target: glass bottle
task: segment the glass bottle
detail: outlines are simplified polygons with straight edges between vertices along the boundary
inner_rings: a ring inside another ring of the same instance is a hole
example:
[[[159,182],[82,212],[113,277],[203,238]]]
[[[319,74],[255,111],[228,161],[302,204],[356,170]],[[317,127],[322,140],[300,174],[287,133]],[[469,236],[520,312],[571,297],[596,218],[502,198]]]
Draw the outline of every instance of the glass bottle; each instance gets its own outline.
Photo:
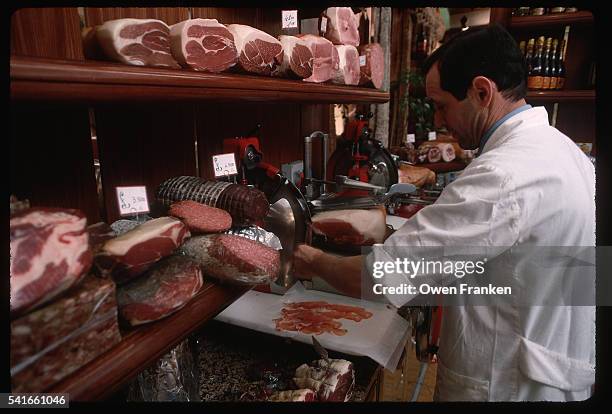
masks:
[[[546,90],[550,89],[551,71],[552,73],[550,64],[551,60],[551,56],[552,38],[550,37],[546,39],[545,47],[545,51],[543,56],[542,75],[542,90]]]
[[[559,56],[558,60],[557,69],[557,89],[563,89],[566,77],[566,71],[564,59],[565,40],[562,40],[560,44]]]
[[[528,76],[528,89],[533,90],[539,90],[542,88],[542,84],[543,56],[542,56],[544,44],[544,35],[538,38],[536,45],[536,49],[534,57],[531,60],[531,68],[530,72]]]
[[[558,72],[558,57],[557,53],[558,47],[558,39],[554,38],[552,44],[551,56],[550,65],[550,70],[549,74],[550,78],[550,85],[549,90],[557,90]]]

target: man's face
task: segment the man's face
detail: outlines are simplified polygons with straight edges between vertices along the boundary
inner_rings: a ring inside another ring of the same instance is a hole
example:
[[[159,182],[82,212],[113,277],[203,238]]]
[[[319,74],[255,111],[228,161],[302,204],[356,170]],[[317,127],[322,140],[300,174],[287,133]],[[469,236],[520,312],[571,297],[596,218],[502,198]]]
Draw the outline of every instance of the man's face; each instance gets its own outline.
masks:
[[[440,75],[438,65],[436,62],[429,71],[426,77],[426,95],[434,102],[435,110],[434,123],[436,128],[445,127],[452,135],[458,139],[461,146],[466,149],[474,149],[478,147],[480,139],[479,128],[476,128],[478,113],[478,108],[467,95],[462,101],[457,100],[451,93],[442,89],[440,83]]]

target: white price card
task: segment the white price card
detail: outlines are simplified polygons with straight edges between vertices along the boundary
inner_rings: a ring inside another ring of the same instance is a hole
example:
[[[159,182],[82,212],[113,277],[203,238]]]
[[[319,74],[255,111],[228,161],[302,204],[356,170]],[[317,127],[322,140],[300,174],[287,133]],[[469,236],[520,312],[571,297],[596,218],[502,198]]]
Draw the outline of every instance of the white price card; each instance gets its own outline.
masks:
[[[365,66],[366,64],[366,57],[365,55],[361,55],[360,57],[359,55],[359,65],[361,66]]]
[[[282,10],[282,29],[297,28],[297,10]]]
[[[214,155],[212,158],[213,162],[213,166],[215,177],[234,175],[238,173],[234,153],[227,153],[225,154]]]
[[[409,143],[415,143],[415,134],[410,133],[412,134],[407,134],[406,142]]]
[[[428,133],[428,140],[431,141],[436,140],[436,133],[435,131],[431,131],[429,132]]]
[[[146,190],[146,186],[126,186],[124,187],[116,187],[117,199],[121,216],[150,212],[149,207]]]
[[[322,33],[324,33],[326,32],[327,24],[327,18],[322,16],[320,29]]]

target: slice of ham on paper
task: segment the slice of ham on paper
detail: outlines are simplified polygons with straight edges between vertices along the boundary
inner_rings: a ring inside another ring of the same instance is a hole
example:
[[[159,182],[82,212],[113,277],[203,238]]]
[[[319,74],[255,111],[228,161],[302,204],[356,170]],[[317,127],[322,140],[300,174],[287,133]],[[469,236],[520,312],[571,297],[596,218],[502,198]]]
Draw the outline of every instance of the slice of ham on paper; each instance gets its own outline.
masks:
[[[282,35],[278,37],[283,49],[284,54],[282,63],[273,74],[275,76],[281,76],[297,78],[301,79],[310,77],[312,75],[314,58],[312,53],[305,41],[295,36]]]
[[[233,36],[226,27],[215,19],[205,19],[198,18],[187,20],[170,26],[170,42],[173,55],[182,66],[199,71],[217,73],[222,72],[236,65],[238,56]]]
[[[93,50],[92,55],[101,50],[105,57],[114,61],[131,65],[161,67],[177,69],[181,67],[171,54],[169,37],[170,30],[167,24],[160,20],[152,19],[140,19],[127,18],[123,19],[110,20],[92,29],[83,30],[86,57],[89,57],[88,50]]]
[[[324,15],[327,19],[327,24],[324,36],[333,43],[337,45],[347,45],[358,46],[360,42],[358,27],[359,23],[359,14],[355,15],[350,7],[331,7],[326,9]]]
[[[325,82],[331,79],[338,69],[339,67],[339,57],[338,52],[332,43],[323,37],[310,34],[298,35],[302,39],[303,39],[310,49],[314,58],[312,76],[304,79],[304,81],[318,83]]]
[[[327,303],[324,301],[307,301],[303,302],[295,302],[287,303],[281,311],[281,317],[275,320],[277,330],[299,331],[305,334],[310,334],[319,335],[325,332],[341,336],[346,334],[347,330],[342,328],[341,319],[352,320],[356,322],[372,317],[372,313],[361,307]]]
[[[339,66],[332,78],[333,83],[349,85],[358,85],[360,78],[359,53],[356,47],[349,45],[334,45],[339,55]]]
[[[376,43],[372,43],[359,46],[361,76],[359,84],[360,85],[372,86],[379,90],[382,86],[384,75],[384,52],[380,44]]]
[[[280,41],[268,34],[255,28],[246,25],[236,24],[231,24],[226,26],[233,36],[238,55],[238,66],[244,71],[260,75],[271,75],[283,63],[283,49]]]

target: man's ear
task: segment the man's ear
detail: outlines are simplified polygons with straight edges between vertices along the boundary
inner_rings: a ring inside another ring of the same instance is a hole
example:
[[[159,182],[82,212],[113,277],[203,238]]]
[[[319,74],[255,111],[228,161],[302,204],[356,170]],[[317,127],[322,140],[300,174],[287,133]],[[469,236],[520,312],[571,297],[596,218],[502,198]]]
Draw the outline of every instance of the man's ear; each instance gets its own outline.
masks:
[[[496,90],[496,86],[495,83],[486,77],[482,76],[476,76],[472,81],[471,90],[473,99],[475,99],[479,106],[483,107],[487,107],[491,103],[493,95]]]

